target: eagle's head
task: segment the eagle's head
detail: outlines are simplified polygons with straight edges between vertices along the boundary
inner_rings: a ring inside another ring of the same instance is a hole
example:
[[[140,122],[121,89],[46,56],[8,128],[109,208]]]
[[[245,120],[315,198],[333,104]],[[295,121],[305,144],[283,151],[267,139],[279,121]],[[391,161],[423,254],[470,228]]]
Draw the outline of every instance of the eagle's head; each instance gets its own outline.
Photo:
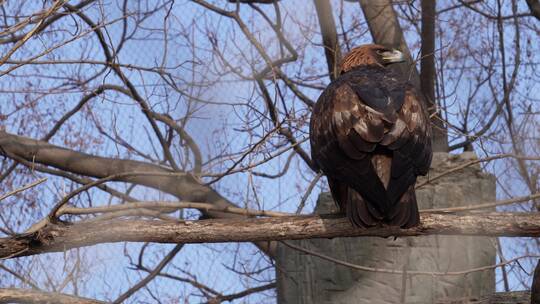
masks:
[[[403,53],[395,49],[391,49],[381,45],[375,44],[367,44],[352,49],[343,59],[340,66],[340,72],[344,73],[356,67],[361,66],[373,65],[382,66],[386,66],[395,63],[404,62],[405,60]]]

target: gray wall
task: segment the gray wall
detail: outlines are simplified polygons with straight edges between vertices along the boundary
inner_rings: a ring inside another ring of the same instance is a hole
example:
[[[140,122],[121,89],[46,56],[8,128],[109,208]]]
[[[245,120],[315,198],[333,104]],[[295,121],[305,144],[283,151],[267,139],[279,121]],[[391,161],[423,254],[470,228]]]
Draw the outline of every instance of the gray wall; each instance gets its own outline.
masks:
[[[276,273],[278,284],[278,303],[433,303],[444,298],[459,298],[494,293],[495,283],[493,270],[473,273],[464,276],[449,276],[439,277],[420,275],[389,274],[356,270],[299,252],[280,244],[278,248]],[[495,239],[483,237],[434,236],[400,238],[396,240],[370,237],[302,240],[290,242],[308,249],[359,265],[396,270],[414,270],[443,272],[463,270],[476,267],[495,264]],[[495,200],[495,181],[494,177],[481,171],[479,166],[475,165],[451,174],[435,181],[417,190],[417,195],[420,209],[467,205],[478,202]],[[446,153],[435,153],[430,176],[436,175],[475,158],[473,153],[450,155]],[[319,198],[316,213],[329,213],[336,210],[330,195],[324,192]],[[425,181],[421,177],[418,182]]]

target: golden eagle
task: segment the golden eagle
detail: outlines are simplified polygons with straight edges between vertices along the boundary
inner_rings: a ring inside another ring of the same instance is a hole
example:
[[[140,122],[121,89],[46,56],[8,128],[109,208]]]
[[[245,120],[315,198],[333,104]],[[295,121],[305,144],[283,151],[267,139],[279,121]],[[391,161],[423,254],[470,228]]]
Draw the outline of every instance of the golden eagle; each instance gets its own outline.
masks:
[[[402,53],[379,45],[370,44],[355,48],[345,56],[341,64],[341,75],[325,89],[319,98],[313,110],[310,125],[311,154],[314,161],[327,177],[334,200],[354,225],[362,227],[374,226],[380,223],[407,228],[419,225],[419,216],[414,187],[417,176],[427,174],[432,158],[430,122],[424,104],[412,85],[400,79],[398,75],[385,67],[390,64],[404,61]]]

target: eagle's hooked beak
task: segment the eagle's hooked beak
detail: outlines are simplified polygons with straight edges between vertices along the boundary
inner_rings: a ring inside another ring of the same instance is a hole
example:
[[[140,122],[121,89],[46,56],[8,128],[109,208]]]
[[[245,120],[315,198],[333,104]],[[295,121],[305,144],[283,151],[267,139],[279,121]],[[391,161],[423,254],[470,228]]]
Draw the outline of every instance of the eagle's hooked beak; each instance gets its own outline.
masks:
[[[390,51],[384,51],[380,53],[381,57],[382,57],[383,63],[387,65],[393,63],[397,63],[404,62],[405,58],[403,53],[395,49],[394,49]]]

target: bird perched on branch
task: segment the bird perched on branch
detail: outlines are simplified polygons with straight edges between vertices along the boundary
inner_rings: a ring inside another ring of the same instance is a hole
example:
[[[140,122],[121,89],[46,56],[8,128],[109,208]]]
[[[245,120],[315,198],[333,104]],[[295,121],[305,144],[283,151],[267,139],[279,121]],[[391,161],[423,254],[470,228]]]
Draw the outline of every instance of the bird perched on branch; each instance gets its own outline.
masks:
[[[388,69],[388,65],[404,61],[403,54],[396,50],[386,48],[380,45],[370,44],[355,48],[342,59],[340,76],[327,87],[319,98],[313,110],[310,125],[311,154],[315,163],[326,175],[334,200],[354,225],[362,227],[376,226],[380,223],[407,228],[419,225],[419,216],[414,187],[417,176],[427,174],[432,158],[430,122],[422,99],[411,84],[399,79],[398,75]]]

